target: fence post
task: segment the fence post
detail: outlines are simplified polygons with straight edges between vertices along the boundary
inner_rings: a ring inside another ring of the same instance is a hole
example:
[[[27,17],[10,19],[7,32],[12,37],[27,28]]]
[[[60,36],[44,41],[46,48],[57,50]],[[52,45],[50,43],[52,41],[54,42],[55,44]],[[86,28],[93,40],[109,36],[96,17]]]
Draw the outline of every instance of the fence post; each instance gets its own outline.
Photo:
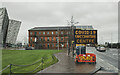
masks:
[[[12,73],[11,69],[12,65],[11,63],[10,65],[10,71],[9,75],[13,74]]]
[[[42,62],[41,60],[42,64],[42,71],[43,69],[43,62],[44,64],[43,60],[43,56],[42,58]]]
[[[52,55],[52,59],[54,60],[54,55]]]

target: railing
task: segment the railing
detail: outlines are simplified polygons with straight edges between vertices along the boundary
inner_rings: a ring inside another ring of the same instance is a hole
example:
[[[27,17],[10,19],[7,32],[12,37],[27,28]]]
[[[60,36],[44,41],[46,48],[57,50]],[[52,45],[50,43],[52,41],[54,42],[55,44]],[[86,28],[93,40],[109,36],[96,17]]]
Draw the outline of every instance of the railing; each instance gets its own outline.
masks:
[[[39,63],[41,64],[37,66],[34,70],[26,72],[27,73],[31,73],[35,71],[40,67],[42,67],[41,71],[42,70],[44,69],[43,63],[44,64],[47,64],[53,61],[54,59],[55,61],[54,55],[52,55],[52,61],[50,61],[46,63],[44,61],[44,60],[49,58],[42,57],[39,61],[38,61],[34,63],[26,65],[21,65],[11,64],[7,66],[3,69],[0,71],[1,73],[5,70],[9,68],[10,70],[9,71],[9,75],[12,75],[13,74],[12,69],[13,66],[22,67],[35,65],[35,64]]]

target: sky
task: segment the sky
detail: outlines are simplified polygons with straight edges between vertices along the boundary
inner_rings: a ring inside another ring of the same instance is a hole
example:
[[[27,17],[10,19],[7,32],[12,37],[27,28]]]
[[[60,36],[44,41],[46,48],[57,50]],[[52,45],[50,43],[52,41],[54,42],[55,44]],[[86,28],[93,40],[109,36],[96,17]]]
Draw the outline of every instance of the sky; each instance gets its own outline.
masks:
[[[14,19],[22,22],[19,33],[18,34],[17,41],[20,41],[27,40],[28,36],[28,30],[31,28],[43,26],[56,26],[67,25],[67,20],[70,21],[71,16],[74,16],[74,20],[75,22],[79,22],[79,24],[83,26],[86,25],[91,25],[95,28],[94,29],[98,30],[98,43],[111,42],[118,42],[118,3],[116,2],[2,2],[2,7],[6,7],[7,9],[8,14],[10,19]]]

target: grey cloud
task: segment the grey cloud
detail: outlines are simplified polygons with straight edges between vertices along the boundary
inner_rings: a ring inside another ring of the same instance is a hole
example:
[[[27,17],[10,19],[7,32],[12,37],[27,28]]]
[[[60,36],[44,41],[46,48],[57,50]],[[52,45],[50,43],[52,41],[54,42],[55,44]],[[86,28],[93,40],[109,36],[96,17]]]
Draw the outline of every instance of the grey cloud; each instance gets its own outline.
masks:
[[[20,37],[27,37],[28,35],[28,34],[27,30],[33,27],[38,26],[58,25],[66,25],[67,23],[66,19],[67,20],[70,20],[71,16],[73,15],[75,18],[76,23],[77,21],[81,24],[92,24],[95,29],[99,30],[99,34],[98,36],[100,40],[102,36],[103,37],[109,41],[112,39],[108,38],[110,32],[116,33],[114,37],[117,37],[118,26],[117,22],[118,10],[117,2],[30,2],[32,3],[26,2],[16,2],[10,3],[4,2],[2,5],[8,9],[8,13],[10,17],[10,18],[17,19],[22,21],[22,23],[18,37],[18,41],[21,41]],[[117,42],[118,38],[114,39],[114,42]],[[107,40],[103,40],[105,41]]]

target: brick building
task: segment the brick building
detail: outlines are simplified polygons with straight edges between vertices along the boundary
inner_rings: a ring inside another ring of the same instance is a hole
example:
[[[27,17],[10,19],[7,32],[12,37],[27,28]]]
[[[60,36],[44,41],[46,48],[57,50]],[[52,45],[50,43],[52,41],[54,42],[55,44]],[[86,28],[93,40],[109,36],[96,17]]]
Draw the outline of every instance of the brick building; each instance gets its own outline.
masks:
[[[64,26],[62,27],[36,27],[28,30],[29,34],[29,46],[35,47],[35,49],[57,49],[58,47],[61,48],[67,48],[68,45],[68,47],[72,45],[71,44],[72,40],[70,40],[72,35],[72,33],[71,26]],[[74,30],[75,28],[86,29],[90,29],[88,28],[93,29],[92,26],[74,26]]]
[[[55,49],[59,47],[60,48],[66,48],[67,46],[68,38],[70,35],[70,27],[66,26],[67,27],[36,27],[29,30],[28,29],[29,33],[29,46],[35,47],[37,49],[47,49],[47,48],[51,49]]]

